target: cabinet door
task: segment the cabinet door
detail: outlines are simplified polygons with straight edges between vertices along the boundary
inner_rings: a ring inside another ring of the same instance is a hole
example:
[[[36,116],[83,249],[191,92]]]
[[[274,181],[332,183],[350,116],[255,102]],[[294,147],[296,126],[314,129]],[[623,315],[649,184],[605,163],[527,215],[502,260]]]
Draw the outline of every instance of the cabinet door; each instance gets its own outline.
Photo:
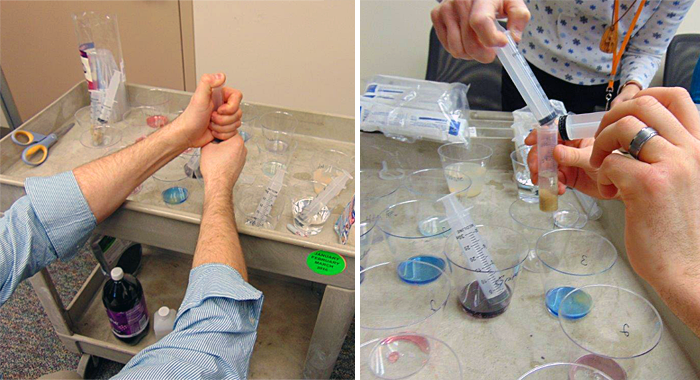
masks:
[[[180,1],[165,1],[143,0],[139,1],[0,1],[0,62],[22,120],[26,120],[45,107],[79,81],[84,79],[78,52],[78,46],[71,14],[92,11],[117,15],[128,82],[184,90],[185,76],[183,66],[193,68],[193,62],[183,62]]]

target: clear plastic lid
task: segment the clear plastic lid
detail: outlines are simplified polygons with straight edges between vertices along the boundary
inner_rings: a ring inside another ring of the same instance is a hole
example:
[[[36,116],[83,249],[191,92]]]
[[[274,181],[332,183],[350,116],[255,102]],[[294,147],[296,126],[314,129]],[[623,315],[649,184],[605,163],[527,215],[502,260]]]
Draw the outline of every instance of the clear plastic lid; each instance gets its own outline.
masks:
[[[447,380],[463,378],[462,366],[456,352],[446,343],[438,339],[427,335],[407,333],[401,333],[369,342],[361,348],[361,379],[436,379]]]
[[[397,267],[396,263],[383,263],[369,267],[361,272],[362,281],[360,290],[361,322],[361,327],[365,329],[380,330],[386,330],[399,329],[416,325],[427,320],[442,310],[446,304],[451,292],[452,284],[449,275],[440,268],[429,263],[417,261],[412,261],[409,269],[406,265]],[[415,284],[409,283],[401,279],[406,277],[404,272],[401,278],[397,272],[398,268],[420,272],[430,271],[437,274],[432,282],[421,284]]]

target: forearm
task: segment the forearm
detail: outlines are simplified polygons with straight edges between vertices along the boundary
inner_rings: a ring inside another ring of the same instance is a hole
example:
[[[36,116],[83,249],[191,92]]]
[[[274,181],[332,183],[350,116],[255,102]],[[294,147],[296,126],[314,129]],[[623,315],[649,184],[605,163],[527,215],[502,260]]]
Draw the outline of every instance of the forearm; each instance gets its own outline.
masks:
[[[206,264],[217,263],[229,265],[239,272],[246,282],[248,278],[245,263],[235,222],[232,194],[232,186],[224,184],[206,184],[205,189],[205,198],[199,236],[193,262],[193,268]]]
[[[668,281],[657,283],[652,285],[656,291],[675,315],[681,319],[699,338],[700,336],[700,274],[690,274],[688,269],[682,272],[675,276],[669,276]]]
[[[116,153],[78,167],[73,171],[80,188],[92,211],[98,223],[104,220],[121,205],[135,188],[168,162],[184,151],[187,147],[186,139],[178,137],[175,131],[175,125],[171,123],[143,140]]]

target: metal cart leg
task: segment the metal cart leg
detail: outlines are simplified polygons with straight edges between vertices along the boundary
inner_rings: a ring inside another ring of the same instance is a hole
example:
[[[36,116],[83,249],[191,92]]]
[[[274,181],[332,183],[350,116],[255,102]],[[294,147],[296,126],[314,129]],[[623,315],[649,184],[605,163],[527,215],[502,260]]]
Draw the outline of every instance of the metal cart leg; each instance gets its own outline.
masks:
[[[328,285],[326,288],[317,318],[306,359],[303,373],[304,379],[329,379],[341,348],[354,315],[355,304],[354,297],[354,290],[343,289]]]

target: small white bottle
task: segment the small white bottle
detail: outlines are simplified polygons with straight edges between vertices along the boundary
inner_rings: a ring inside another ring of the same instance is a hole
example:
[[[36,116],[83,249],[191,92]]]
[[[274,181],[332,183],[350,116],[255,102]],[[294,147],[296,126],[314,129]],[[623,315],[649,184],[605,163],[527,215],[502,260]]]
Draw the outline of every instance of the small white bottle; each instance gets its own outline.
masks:
[[[153,318],[154,324],[154,329],[155,335],[157,340],[159,340],[168,334],[173,331],[177,311],[173,309],[168,308],[167,306],[163,306],[155,313]]]

